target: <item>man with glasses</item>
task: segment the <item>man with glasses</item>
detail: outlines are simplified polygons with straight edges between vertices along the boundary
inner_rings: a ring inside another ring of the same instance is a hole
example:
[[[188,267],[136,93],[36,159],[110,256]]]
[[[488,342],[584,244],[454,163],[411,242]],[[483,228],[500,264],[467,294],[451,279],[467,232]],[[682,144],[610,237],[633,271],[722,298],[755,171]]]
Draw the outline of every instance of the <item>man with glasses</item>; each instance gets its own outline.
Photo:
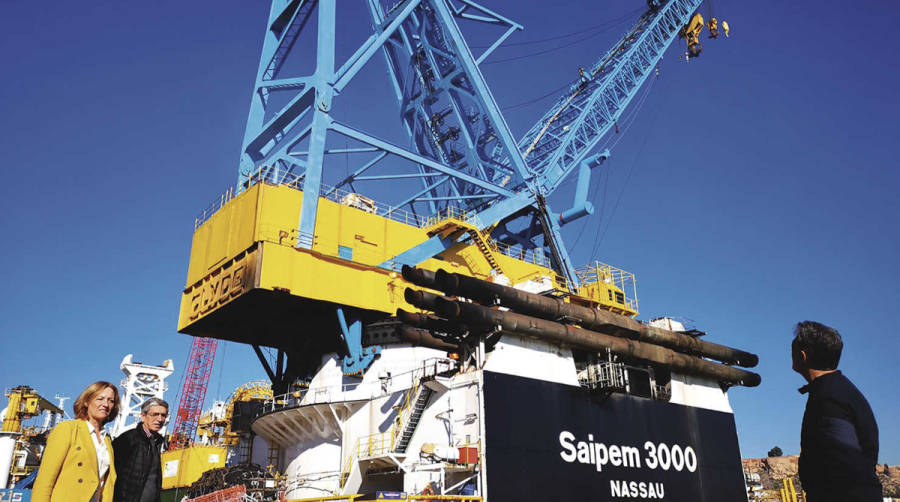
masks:
[[[160,502],[162,473],[160,462],[160,453],[164,440],[159,432],[166,423],[169,406],[166,401],[152,397],[141,405],[141,423],[134,428],[123,433],[113,441],[113,445],[117,478],[114,491],[114,502]]]

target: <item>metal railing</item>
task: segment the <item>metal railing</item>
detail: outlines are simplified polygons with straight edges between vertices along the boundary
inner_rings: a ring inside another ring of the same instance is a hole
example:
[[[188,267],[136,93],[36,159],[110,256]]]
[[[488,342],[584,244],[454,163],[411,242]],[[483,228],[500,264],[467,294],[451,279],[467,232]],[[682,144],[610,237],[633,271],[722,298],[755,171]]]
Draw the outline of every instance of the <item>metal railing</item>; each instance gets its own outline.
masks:
[[[422,500],[428,501],[430,500],[446,502],[480,502],[484,499],[479,496],[457,495],[428,495],[422,494],[414,495],[408,494],[403,498],[393,500],[410,502]],[[354,494],[350,495],[342,495],[297,499],[285,499],[284,502],[338,502],[340,501],[353,502],[363,496],[362,494]]]
[[[620,303],[633,310],[638,310],[638,303],[636,295],[636,284],[634,274],[596,260],[593,264],[575,270],[576,275],[580,280],[583,285],[587,285],[600,282],[616,286],[623,293],[624,297]]]
[[[358,438],[355,453],[357,458],[367,458],[386,454],[393,451],[410,418],[415,401],[419,394],[423,379],[427,375],[423,375],[416,379],[405,395],[403,402],[397,412],[396,417],[388,431],[376,433]]]
[[[338,502],[340,501],[353,502],[357,499],[363,496],[363,494],[354,494],[350,495],[340,495],[319,497],[299,499],[286,499],[282,502]]]
[[[548,268],[550,268],[550,258],[544,254],[543,249],[527,249],[523,248],[519,245],[510,245],[491,239],[486,239],[495,250],[507,256],[517,260],[535,264]]]
[[[418,228],[427,228],[432,227],[446,220],[457,220],[474,227],[475,223],[475,214],[455,206],[449,206],[430,216],[423,216],[404,209],[386,204],[355,193],[322,183],[319,196],[328,200]],[[550,258],[544,254],[542,250],[525,249],[518,245],[510,245],[485,237],[492,249],[514,259],[550,268]],[[302,191],[304,186],[304,180],[296,175],[281,173],[271,169],[260,168],[257,172],[250,176],[247,181],[241,188],[242,192],[254,185],[262,182],[285,186]],[[236,196],[234,188],[230,188],[208,206],[195,218],[194,229],[198,228],[207,221],[228,202]],[[300,235],[303,244],[312,246],[317,237],[309,234]]]
[[[431,358],[426,360],[422,366],[397,376],[404,378],[408,375],[412,380],[403,402],[390,428],[384,432],[380,432],[358,438],[354,448],[347,457],[342,469],[338,485],[338,489],[342,490],[352,471],[354,460],[389,454],[394,451],[408,419],[415,401],[418,396],[424,378],[448,373],[457,367],[457,361],[443,358]],[[386,394],[386,382],[383,386]]]
[[[221,194],[219,198],[210,203],[195,219],[194,226],[194,231],[198,228],[222,208],[228,202],[234,198],[234,188],[230,188]]]
[[[414,387],[418,379],[448,373],[456,369],[458,363],[454,360],[445,358],[428,358],[419,365],[412,369],[375,382],[358,382],[333,386],[313,387],[276,396],[271,400],[264,401],[262,409],[254,418],[275,411],[309,405],[360,399],[374,399],[385,396],[397,391]]]
[[[432,500],[436,501],[457,502],[479,502],[484,499],[480,496],[447,495],[407,495],[405,500],[408,502],[420,500],[424,500],[428,501]]]
[[[457,220],[469,225],[475,226],[476,222],[474,214],[454,206],[447,206],[431,216],[426,218],[423,225],[423,228],[431,227],[441,222],[449,220]]]
[[[620,363],[603,361],[587,366],[578,376],[579,383],[583,386],[592,389],[625,389],[626,385],[624,364]]]
[[[320,187],[319,196],[328,200],[402,223],[420,228],[425,226],[426,217],[418,215],[408,210],[382,203],[356,193],[322,183]],[[275,170],[267,169],[263,166],[254,174],[250,176],[241,191],[261,182],[286,186],[302,192],[304,187],[304,179],[294,174],[279,173]]]

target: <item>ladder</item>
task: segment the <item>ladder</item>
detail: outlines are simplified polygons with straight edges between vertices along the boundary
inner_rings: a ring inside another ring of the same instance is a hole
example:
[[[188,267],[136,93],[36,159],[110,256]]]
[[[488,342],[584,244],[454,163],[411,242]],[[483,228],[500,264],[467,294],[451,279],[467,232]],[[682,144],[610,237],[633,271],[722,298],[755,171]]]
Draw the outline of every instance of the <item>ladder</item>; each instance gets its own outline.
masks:
[[[404,425],[398,442],[395,451],[399,453],[405,453],[411,439],[415,431],[427,404],[433,392],[430,388],[424,385],[420,385],[418,395],[410,409],[410,413]]]
[[[469,234],[471,235],[474,242],[492,268],[502,275],[502,270],[499,263],[493,253],[494,249],[482,233],[474,228],[469,230]]]

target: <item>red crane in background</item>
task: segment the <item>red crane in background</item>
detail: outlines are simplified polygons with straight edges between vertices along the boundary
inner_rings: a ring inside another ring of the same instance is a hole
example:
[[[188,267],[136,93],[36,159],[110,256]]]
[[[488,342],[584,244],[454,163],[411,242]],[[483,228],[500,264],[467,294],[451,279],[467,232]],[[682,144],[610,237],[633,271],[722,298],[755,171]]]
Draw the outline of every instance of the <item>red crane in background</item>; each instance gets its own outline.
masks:
[[[217,346],[217,340],[212,338],[195,337],[193,341],[190,355],[183,383],[181,396],[169,442],[169,449],[183,448],[191,443],[196,433],[208,385]]]

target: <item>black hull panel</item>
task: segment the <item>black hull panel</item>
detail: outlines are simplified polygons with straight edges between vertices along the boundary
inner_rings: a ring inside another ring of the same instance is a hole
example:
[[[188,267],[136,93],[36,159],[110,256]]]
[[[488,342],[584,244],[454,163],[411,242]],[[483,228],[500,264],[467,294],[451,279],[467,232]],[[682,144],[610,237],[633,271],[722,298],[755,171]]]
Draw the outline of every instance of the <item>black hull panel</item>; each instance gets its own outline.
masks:
[[[593,501],[654,500],[697,502],[747,501],[734,418],[731,414],[619,394],[605,396],[582,388],[490,372],[484,372],[485,460],[488,499],[492,502],[517,502],[525,500],[589,500]]]

